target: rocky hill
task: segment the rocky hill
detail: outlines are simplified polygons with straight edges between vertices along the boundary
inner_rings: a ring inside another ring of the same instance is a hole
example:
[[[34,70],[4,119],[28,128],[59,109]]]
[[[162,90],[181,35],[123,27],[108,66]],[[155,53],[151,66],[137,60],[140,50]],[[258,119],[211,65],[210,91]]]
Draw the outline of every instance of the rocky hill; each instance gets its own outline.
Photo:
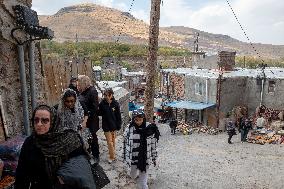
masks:
[[[39,16],[41,25],[50,27],[51,29],[55,31],[55,40],[61,42],[69,40],[74,42],[76,39],[76,33],[78,41],[82,41],[119,42],[135,44],[148,44],[148,32],[149,26],[141,20],[134,18],[131,14],[114,9],[101,6],[94,4],[81,4],[79,5],[66,7],[59,10],[55,15],[47,16]],[[164,46],[179,47],[183,47],[193,49],[194,34],[198,31],[200,35],[199,40],[200,50],[213,54],[221,50],[237,51],[238,54],[245,55],[256,55],[250,44],[242,42],[225,35],[217,34],[213,34],[186,27],[164,27],[160,28],[159,44]],[[284,55],[284,45],[282,46],[259,44],[253,44],[263,57],[278,58]]]

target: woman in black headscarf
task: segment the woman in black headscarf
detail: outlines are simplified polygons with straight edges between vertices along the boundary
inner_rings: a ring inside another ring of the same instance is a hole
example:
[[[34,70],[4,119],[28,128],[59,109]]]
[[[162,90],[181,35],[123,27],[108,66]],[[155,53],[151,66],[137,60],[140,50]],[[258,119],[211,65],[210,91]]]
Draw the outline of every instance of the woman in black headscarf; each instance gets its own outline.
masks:
[[[73,157],[76,157],[85,154],[81,140],[77,132],[73,130],[66,130],[63,132],[57,132],[57,128],[53,125],[53,110],[48,106],[44,105],[40,105],[33,111],[32,119],[33,133],[25,141],[22,147],[16,172],[15,189],[52,189],[63,188],[67,186],[62,184],[62,179],[60,185],[60,180],[57,175],[58,169],[68,160]]]

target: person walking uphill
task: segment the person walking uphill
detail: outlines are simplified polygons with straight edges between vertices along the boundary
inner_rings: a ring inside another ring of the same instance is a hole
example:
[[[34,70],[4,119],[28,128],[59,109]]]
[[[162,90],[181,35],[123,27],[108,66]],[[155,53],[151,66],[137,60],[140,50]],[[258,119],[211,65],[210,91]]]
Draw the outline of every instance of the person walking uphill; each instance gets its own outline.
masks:
[[[120,131],[122,122],[119,103],[115,100],[113,90],[110,88],[105,90],[104,94],[104,98],[102,100],[99,105],[99,115],[102,116],[102,128],[104,132],[108,146],[109,154],[109,163],[110,163],[115,160],[115,145],[116,131]]]
[[[96,161],[99,161],[99,154],[100,154],[97,134],[96,134],[99,129],[98,107],[99,101],[98,97],[98,93],[96,89],[92,84],[91,80],[88,76],[84,75],[79,75],[78,78],[78,89],[80,93],[80,94],[79,98],[82,105],[82,106],[86,107],[86,108],[88,112],[88,117],[87,121],[86,126],[90,131],[92,135],[91,149],[92,153],[93,156]]]
[[[129,172],[131,178],[134,179],[138,176],[137,183],[137,189],[148,189],[147,180],[147,171],[152,161],[154,166],[156,166],[157,154],[157,143],[159,139],[160,133],[157,126],[153,124],[146,123],[145,113],[141,110],[135,110],[132,114],[132,121],[125,130],[124,134],[123,151],[123,159],[130,169]]]
[[[84,110],[79,101],[75,91],[69,88],[68,88],[66,89],[65,89],[62,95],[57,108],[56,123],[59,131],[62,131],[70,129],[71,129],[77,132],[81,125],[83,126],[81,127],[86,127],[86,123],[88,118],[88,114],[87,110]]]

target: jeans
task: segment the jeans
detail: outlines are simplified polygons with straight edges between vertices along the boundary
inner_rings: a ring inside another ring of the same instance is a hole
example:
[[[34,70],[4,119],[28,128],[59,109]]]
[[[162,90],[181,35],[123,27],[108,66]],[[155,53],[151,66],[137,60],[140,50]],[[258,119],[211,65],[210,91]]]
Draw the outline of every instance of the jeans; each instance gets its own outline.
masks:
[[[142,172],[139,170],[138,170],[136,165],[131,165],[130,177],[133,179],[137,178],[137,188],[140,189],[148,189],[147,180],[147,170],[146,172]],[[137,177],[138,175],[138,179]]]
[[[115,145],[116,131],[111,131],[113,132],[104,132],[106,139],[108,147],[109,153],[109,158],[110,160],[114,160],[115,158]]]
[[[247,130],[242,129],[240,130],[241,132],[241,141],[244,142],[245,142],[249,131]]]

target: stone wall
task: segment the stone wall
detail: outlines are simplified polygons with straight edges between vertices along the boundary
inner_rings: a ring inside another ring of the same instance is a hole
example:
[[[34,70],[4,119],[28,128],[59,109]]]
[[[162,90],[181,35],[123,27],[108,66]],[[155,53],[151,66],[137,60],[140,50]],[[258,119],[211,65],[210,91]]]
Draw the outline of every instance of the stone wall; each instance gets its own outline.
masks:
[[[12,5],[23,4],[21,5],[31,6],[31,0],[2,0],[0,3],[0,68],[0,93],[2,101],[3,107],[1,110],[5,119],[5,124],[7,128],[7,133],[10,137],[23,132],[23,117],[21,93],[18,60],[18,55],[16,42],[11,38],[11,30],[16,27],[14,24],[15,23],[14,16],[14,12],[12,9]],[[28,65],[27,46],[24,46],[26,71],[27,83],[28,94],[30,94],[29,89]],[[16,36],[22,40],[27,37],[22,31],[17,31]],[[41,81],[37,78],[41,77],[37,74],[36,77],[37,86]],[[37,56],[35,62],[38,65],[39,60]],[[39,73],[39,67],[37,65],[36,69],[37,73]]]

